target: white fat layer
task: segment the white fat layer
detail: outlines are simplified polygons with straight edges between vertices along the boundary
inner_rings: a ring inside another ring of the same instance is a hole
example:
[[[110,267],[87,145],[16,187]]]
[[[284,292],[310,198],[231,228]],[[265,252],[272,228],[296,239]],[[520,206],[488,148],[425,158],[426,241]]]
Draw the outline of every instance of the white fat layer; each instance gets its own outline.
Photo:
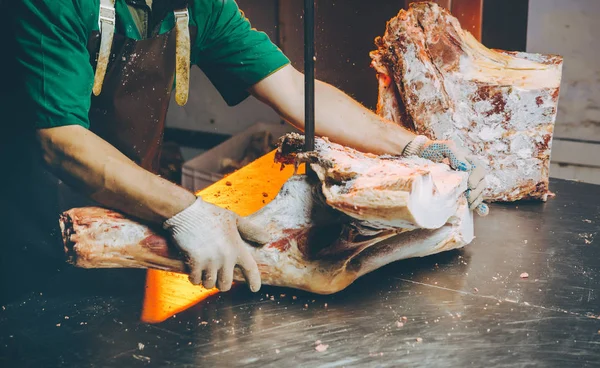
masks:
[[[460,58],[460,74],[467,80],[477,81],[486,84],[511,86],[524,89],[542,89],[546,88],[553,89],[559,87],[562,73],[560,65],[544,63],[543,56],[521,53],[514,56],[489,50],[482,45],[469,33],[457,28],[465,42],[462,49],[467,53]]]

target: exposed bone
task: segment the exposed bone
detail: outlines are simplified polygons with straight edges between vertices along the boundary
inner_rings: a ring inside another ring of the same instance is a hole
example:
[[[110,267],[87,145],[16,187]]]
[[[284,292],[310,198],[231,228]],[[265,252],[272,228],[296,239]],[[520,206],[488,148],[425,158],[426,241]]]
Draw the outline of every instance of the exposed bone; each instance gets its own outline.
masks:
[[[447,166],[416,159],[370,156],[317,138],[315,152],[305,155],[297,155],[297,145],[304,141],[302,136],[290,134],[283,140],[278,156],[279,161],[311,160],[321,181],[311,181],[305,176],[295,176],[288,180],[274,200],[248,218],[272,233],[272,242],[259,248],[248,246],[258,264],[264,284],[296,288],[322,294],[334,293],[343,289],[359,277],[382,266],[401,259],[421,257],[464,246],[473,240],[473,222],[463,194],[466,179],[465,174],[450,170]],[[169,244],[165,234],[110,210],[93,207],[72,209],[62,214],[60,220],[66,252],[69,262],[79,267],[90,268],[122,267],[155,268],[186,273],[186,267],[181,255]],[[430,217],[421,206],[429,206],[436,209]],[[235,280],[243,281],[242,273],[236,270]]]
[[[441,227],[457,210],[457,200],[466,190],[467,173],[449,171],[448,166],[417,158],[405,159],[389,156],[378,156],[364,153],[330,142],[325,138],[315,138],[315,152],[301,153],[304,146],[304,136],[291,132],[283,137],[275,159],[281,162],[288,162],[292,158],[299,162],[309,162],[322,183],[322,190],[328,205],[356,219],[363,221],[376,228],[399,228],[410,229],[423,228],[432,229]]]
[[[378,111],[380,115],[434,139],[454,139],[489,165],[488,188],[484,194],[488,201],[512,201],[522,199],[547,199],[551,143],[557,108],[562,69],[562,57],[558,56],[491,50],[483,46],[468,32],[461,28],[459,22],[444,9],[432,2],[412,3],[408,11],[403,10],[387,24],[385,35],[375,40],[379,50],[370,53],[380,82]]]

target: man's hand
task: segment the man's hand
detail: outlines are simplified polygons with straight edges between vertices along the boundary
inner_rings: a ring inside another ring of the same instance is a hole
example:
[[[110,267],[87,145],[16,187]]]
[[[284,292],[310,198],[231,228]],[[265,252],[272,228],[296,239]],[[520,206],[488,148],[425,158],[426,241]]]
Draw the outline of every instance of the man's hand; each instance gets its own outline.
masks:
[[[163,226],[170,232],[174,241],[187,256],[190,269],[190,281],[194,284],[200,284],[209,289],[215,286],[221,291],[228,291],[232,285],[234,269],[236,265],[240,267],[252,292],[259,291],[261,284],[260,274],[256,263],[242,238],[262,245],[268,242],[269,236],[264,230],[232,212],[206,202],[199,198],[189,207],[166,221]]]
[[[439,163],[444,162],[446,159],[453,170],[465,171],[469,172],[468,189],[466,193],[470,209],[475,210],[482,216],[488,215],[489,210],[488,206],[483,203],[483,192],[486,187],[486,183],[485,179],[486,171],[484,166],[476,157],[468,155],[451,141],[434,141],[430,140],[424,136],[418,136],[406,146],[403,155],[408,156],[415,155]]]

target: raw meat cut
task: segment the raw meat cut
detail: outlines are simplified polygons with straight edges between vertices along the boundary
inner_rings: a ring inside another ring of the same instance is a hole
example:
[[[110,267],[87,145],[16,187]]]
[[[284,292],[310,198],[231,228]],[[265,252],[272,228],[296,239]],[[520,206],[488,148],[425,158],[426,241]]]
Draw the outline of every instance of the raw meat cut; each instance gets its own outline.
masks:
[[[323,204],[314,189],[305,176],[295,176],[288,181],[274,200],[250,218],[266,228],[273,234],[274,241],[258,249],[247,245],[258,264],[263,284],[295,288],[321,294],[333,293],[343,289],[359,277],[380,267],[401,259],[424,256],[462,247],[473,239],[472,215],[463,200],[457,212],[444,226],[434,230],[422,229],[407,231],[400,229],[374,229],[355,221]],[[63,213],[60,220],[66,252],[69,262],[78,267],[89,268],[153,268],[177,272],[186,272],[185,264],[180,254],[168,244],[165,234],[107,209],[92,207],[72,209]],[[242,273],[236,268],[234,280],[243,281]]]
[[[296,288],[322,294],[334,293],[343,289],[360,276],[397,260],[428,255],[465,246],[473,240],[473,219],[463,194],[467,179],[464,173],[452,171],[445,165],[414,158],[380,157],[361,153],[329,142],[325,139],[316,139],[316,150],[308,154],[298,153],[298,147],[303,141],[303,136],[291,133],[283,138],[277,157],[280,162],[309,161],[320,179],[298,174],[289,179],[271,202],[248,218],[269,231],[273,241],[261,247],[248,247],[258,264],[264,284]],[[60,220],[66,254],[70,263],[83,268],[112,268],[121,267],[154,268],[186,273],[186,267],[179,252],[169,245],[165,234],[110,210],[95,207],[73,208],[63,213]],[[235,280],[243,281],[242,273],[236,269]],[[427,214],[425,206],[431,206],[431,215]]]
[[[412,3],[408,11],[403,10],[388,22],[384,36],[376,39],[377,50],[371,53],[373,67],[377,70],[379,85],[378,114],[432,139],[453,139],[488,165],[487,188],[483,196],[489,201],[512,201],[522,199],[546,200],[549,194],[548,181],[552,137],[557,110],[563,58],[559,56],[492,50],[483,46],[468,32],[462,29],[457,19],[444,9],[432,2]]]
[[[363,221],[376,228],[399,228],[408,229],[425,228],[432,229],[441,227],[456,211],[458,205],[457,200],[467,189],[466,182],[468,173],[450,171],[448,166],[415,157],[409,159],[390,156],[378,156],[364,153],[331,142],[326,138],[315,138],[315,151],[307,153],[302,152],[304,145],[304,136],[296,133],[290,133],[282,137],[275,160],[284,163],[292,161],[309,163],[322,183],[322,191],[328,205],[356,219]]]

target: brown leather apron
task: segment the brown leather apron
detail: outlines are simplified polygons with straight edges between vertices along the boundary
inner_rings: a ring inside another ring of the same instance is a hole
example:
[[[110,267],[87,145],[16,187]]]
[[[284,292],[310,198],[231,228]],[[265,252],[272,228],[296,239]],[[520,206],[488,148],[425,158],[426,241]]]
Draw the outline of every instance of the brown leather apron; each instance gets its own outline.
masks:
[[[101,84],[101,90],[98,96],[92,94],[89,114],[90,130],[109,143],[143,168],[156,174],[159,170],[160,158],[166,117],[176,74],[176,27],[167,32],[145,39],[137,40],[115,33],[113,37],[105,75]],[[82,195],[74,191],[64,183],[58,183],[58,199],[60,212],[74,207],[98,205]],[[96,70],[101,47],[101,32],[95,31],[90,34],[87,45],[91,64]],[[196,27],[189,27],[191,45],[196,35]]]
[[[135,40],[119,34],[114,35],[110,58],[101,93],[97,96],[92,96],[92,104],[89,114],[90,130],[105,140],[142,167],[155,173],[158,171],[165,122],[175,76],[176,49],[175,28],[167,32],[147,39]],[[100,32],[93,32],[88,41],[88,50],[90,54],[90,61],[95,69],[100,45]],[[190,27],[190,36],[192,45],[196,34],[196,27]]]

